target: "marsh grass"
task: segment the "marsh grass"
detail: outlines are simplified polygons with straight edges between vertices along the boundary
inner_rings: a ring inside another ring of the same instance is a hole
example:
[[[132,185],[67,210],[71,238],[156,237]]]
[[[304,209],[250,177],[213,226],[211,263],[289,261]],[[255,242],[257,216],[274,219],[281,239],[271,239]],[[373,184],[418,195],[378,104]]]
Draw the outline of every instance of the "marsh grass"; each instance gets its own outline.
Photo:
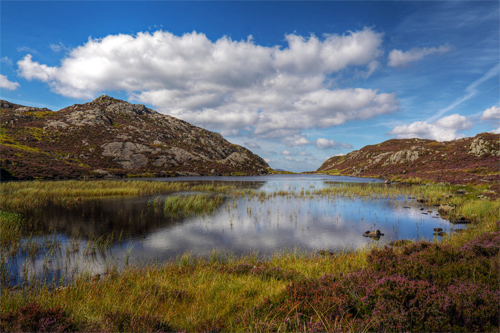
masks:
[[[22,231],[26,223],[22,215],[8,212],[4,211],[0,211],[0,251],[3,252],[5,251],[13,253],[17,252],[21,241]]]
[[[67,182],[59,192],[42,181],[32,186],[2,187],[15,197],[25,193],[44,193],[46,200],[58,203],[74,203],[101,195],[134,195],[169,192],[200,191],[208,193],[193,195],[173,195],[150,202],[150,207],[162,213],[172,214],[203,213],[220,206],[226,195],[236,198],[245,196],[262,202],[276,196],[295,198],[327,197],[333,200],[338,197],[387,198],[415,201],[420,197],[428,204],[450,203],[456,207],[454,214],[473,219],[466,232],[454,234],[430,245],[415,244],[394,249],[367,247],[354,251],[346,249],[327,257],[295,249],[279,252],[264,258],[255,253],[241,256],[213,251],[207,259],[185,254],[165,264],[152,264],[145,267],[126,265],[121,273],[111,262],[105,274],[94,276],[81,270],[67,287],[54,288],[40,283],[29,282],[21,291],[2,290],[0,297],[0,314],[4,323],[12,319],[12,325],[0,328],[6,330],[16,327],[15,315],[34,308],[41,312],[60,307],[61,323],[69,323],[77,330],[101,330],[118,331],[129,330],[156,331],[160,329],[179,331],[325,331],[344,330],[361,331],[412,330],[413,321],[408,324],[408,317],[400,313],[400,299],[413,298],[412,289],[424,296],[437,285],[442,286],[436,291],[442,299],[458,297],[452,310],[466,319],[468,313],[479,316],[476,324],[464,321],[464,327],[480,329],[498,327],[491,304],[496,304],[488,285],[498,283],[498,275],[494,274],[498,257],[496,232],[500,200],[481,200],[477,198],[487,187],[467,188],[466,194],[458,195],[456,186],[394,186],[337,184],[321,189],[276,190],[271,192],[238,190],[232,187],[202,186],[141,182],[103,182],[99,182],[70,191]],[[104,256],[112,241],[108,238],[90,240],[83,252],[93,256]],[[431,297],[425,297],[425,308],[414,307],[404,308],[414,315],[434,316],[432,306],[446,307]],[[438,316],[445,327],[436,319],[436,326],[417,326],[423,329],[460,328],[447,318]],[[485,315],[479,315],[470,300],[485,301]],[[41,249],[28,240],[25,251],[38,255]],[[55,239],[39,246],[58,252]],[[442,276],[449,280],[458,276],[462,282],[443,286]],[[387,265],[399,275],[384,275],[380,265]],[[414,281],[406,277],[420,278],[423,273],[428,274],[424,282]],[[1,201],[8,207],[21,207],[14,201]],[[11,220],[23,225],[17,216],[7,214]],[[453,290],[465,290],[466,298],[456,294]],[[30,276],[29,259],[25,268],[25,275]],[[5,262],[0,262],[0,278],[5,268]],[[42,208],[46,201],[39,200],[34,205]],[[79,244],[70,246],[76,251]],[[473,285],[477,280],[484,284]],[[66,200],[58,197],[64,193]]]
[[[213,213],[225,200],[224,195],[209,195],[201,193],[200,194],[182,195],[171,195],[162,200],[158,198],[148,201],[148,207],[156,212],[162,212],[166,215],[173,216],[199,214],[201,215]]]
[[[235,186],[217,185],[208,184],[204,185],[192,184],[188,182],[166,182],[144,181],[33,181],[31,182],[9,182],[0,184],[0,207],[6,211],[21,211],[29,209],[37,209],[46,207],[50,204],[64,205],[69,206],[78,204],[84,201],[106,197],[119,196],[130,196],[149,195],[159,193],[169,193],[187,191],[228,193],[235,190]]]
[[[334,259],[294,250],[274,254],[271,258],[263,260],[256,253],[244,256],[235,256],[229,253],[212,252],[208,259],[186,254],[166,264],[144,268],[129,266],[119,273],[111,270],[97,279],[89,275],[82,274],[68,287],[54,289],[42,286],[33,288],[34,292],[29,295],[14,292],[4,293],[0,297],[0,312],[5,313],[9,310],[16,310],[32,302],[38,304],[43,308],[52,308],[61,305],[65,312],[82,330],[92,326],[105,329],[107,314],[133,312],[135,317],[145,316],[157,318],[161,322],[176,330],[203,331],[219,327],[226,331],[236,331],[247,330],[238,321],[242,314],[248,309],[255,307],[269,297],[277,297],[291,281],[303,279],[308,276],[318,277],[326,273],[348,272],[363,266],[362,252],[340,254]],[[241,266],[250,269],[241,271]]]

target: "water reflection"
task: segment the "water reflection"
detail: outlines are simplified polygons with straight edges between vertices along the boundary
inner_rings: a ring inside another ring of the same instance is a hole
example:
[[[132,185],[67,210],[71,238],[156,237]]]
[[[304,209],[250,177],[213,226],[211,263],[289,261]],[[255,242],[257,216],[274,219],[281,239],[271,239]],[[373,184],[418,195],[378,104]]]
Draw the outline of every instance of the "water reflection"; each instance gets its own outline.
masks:
[[[448,221],[440,218],[435,207],[428,207],[405,198],[395,199],[376,198],[369,199],[317,196],[272,196],[263,201],[257,196],[229,197],[213,214],[201,216],[171,216],[152,210],[148,203],[157,198],[163,199],[167,195],[157,196],[109,198],[86,203],[76,208],[52,207],[41,212],[32,212],[31,218],[38,219],[46,230],[55,230],[59,248],[60,259],[49,259],[46,253],[32,258],[22,254],[14,260],[8,261],[7,266],[13,277],[12,284],[20,283],[26,276],[26,264],[33,276],[45,271],[45,278],[56,281],[62,278],[70,280],[73,275],[82,270],[93,274],[102,273],[111,268],[120,269],[127,263],[140,265],[153,262],[161,263],[187,252],[205,257],[215,250],[240,254],[256,252],[260,255],[269,255],[278,250],[298,248],[305,250],[327,249],[331,251],[360,248],[374,242],[385,243],[399,239],[433,239],[433,228],[438,227],[449,233],[452,227]],[[298,192],[303,189],[311,191],[325,187],[336,186],[341,182],[380,183],[380,180],[360,178],[309,175],[285,176],[255,177],[204,177],[184,179],[160,179],[155,181],[186,181],[203,183],[231,185],[271,193],[281,190]],[[378,240],[362,237],[363,231],[377,229],[386,234]]]

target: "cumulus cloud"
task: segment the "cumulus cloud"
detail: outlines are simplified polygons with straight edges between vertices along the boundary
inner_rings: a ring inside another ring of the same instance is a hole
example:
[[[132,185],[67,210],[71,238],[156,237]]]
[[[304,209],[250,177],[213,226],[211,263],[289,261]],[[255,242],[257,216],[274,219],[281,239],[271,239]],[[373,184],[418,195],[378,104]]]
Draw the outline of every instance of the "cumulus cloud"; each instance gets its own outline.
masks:
[[[438,47],[422,48],[413,48],[408,51],[404,52],[400,50],[392,50],[389,55],[389,60],[388,65],[392,67],[406,67],[412,62],[420,60],[429,55],[446,53],[452,49],[451,45],[445,44]]]
[[[291,155],[292,153],[291,152],[287,150],[283,150],[281,153],[281,155]]]
[[[500,107],[496,106],[493,106],[493,107],[486,109],[483,113],[481,117],[481,120],[500,120]]]
[[[202,33],[193,32],[178,36],[165,31],[143,32],[133,35],[111,35],[101,39],[90,39],[84,44],[70,51],[59,66],[52,67],[36,62],[30,53],[18,62],[19,75],[29,80],[39,80],[47,83],[54,92],[68,97],[92,99],[102,91],[126,91],[132,100],[153,105],[160,111],[204,127],[234,134],[251,132],[253,136],[263,138],[284,138],[299,135],[303,129],[335,126],[351,120],[366,119],[395,111],[399,107],[396,95],[371,89],[352,88],[335,90],[328,86],[330,76],[348,67],[356,67],[369,73],[377,68],[377,60],[382,53],[381,47],[383,34],[368,28],[340,35],[327,34],[320,37],[313,35],[305,37],[294,34],[285,35],[287,47],[270,47],[257,45],[252,38],[236,41],[225,36],[213,42]],[[304,140],[295,144],[306,144]]]
[[[326,149],[339,147],[348,148],[353,148],[353,146],[347,143],[339,143],[332,139],[318,138],[316,142],[316,147],[319,149]]]
[[[0,74],[0,88],[11,90],[14,90],[18,88],[19,87],[19,83],[15,82],[12,82],[8,80],[7,76]]]
[[[487,121],[494,120],[493,124],[494,126],[498,126],[499,127],[495,129],[490,132],[497,134],[500,134],[500,107],[496,106],[493,106],[493,107],[486,109],[483,113],[480,119],[483,120],[489,120]]]
[[[280,141],[283,143],[287,146],[289,147],[298,146],[302,146],[312,144],[314,143],[310,141],[304,136],[302,135],[293,135],[295,136],[287,137],[284,138]]]
[[[441,118],[431,124],[426,121],[420,121],[414,122],[409,125],[405,125],[397,126],[390,132],[388,134],[394,135],[398,138],[415,138],[430,139],[440,141],[448,141],[464,136],[457,133],[460,131],[472,128],[473,124],[464,116],[458,114],[454,114],[449,116]]]

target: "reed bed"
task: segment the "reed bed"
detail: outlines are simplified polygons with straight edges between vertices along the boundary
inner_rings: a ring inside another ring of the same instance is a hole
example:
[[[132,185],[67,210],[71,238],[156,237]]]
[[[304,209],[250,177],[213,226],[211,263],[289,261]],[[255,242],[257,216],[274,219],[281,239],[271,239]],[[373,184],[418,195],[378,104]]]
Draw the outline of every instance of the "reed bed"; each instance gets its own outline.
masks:
[[[154,318],[156,322],[167,326],[174,330],[201,331],[212,329],[218,325],[229,331],[246,331],[247,327],[241,327],[240,318],[247,310],[257,306],[269,297],[277,297],[291,281],[296,281],[309,277],[318,277],[324,274],[347,273],[362,266],[367,252],[341,253],[333,259],[295,250],[277,253],[267,260],[262,260],[255,254],[240,257],[214,251],[209,258],[201,258],[186,254],[169,263],[158,266],[152,265],[146,268],[128,267],[122,272],[118,273],[112,270],[98,278],[82,274],[70,286],[56,289],[40,286],[30,293],[2,293],[1,298],[0,313],[21,308],[34,301],[45,309],[62,305],[65,312],[77,325],[81,329],[116,330],[116,323],[108,323],[110,314],[119,317],[131,312],[135,318]],[[129,326],[125,330],[133,329]]]
[[[164,214],[177,216],[175,215],[207,214],[211,213],[216,209],[224,202],[225,198],[223,195],[217,195],[198,194],[194,195],[173,195],[169,196],[162,201],[159,197],[148,202],[148,206],[156,212],[163,211]]]
[[[7,211],[21,211],[29,209],[37,209],[45,207],[51,204],[65,205],[69,206],[78,204],[85,200],[89,200],[113,196],[130,196],[149,195],[159,193],[168,193],[188,191],[209,192],[228,193],[235,190],[235,186],[215,185],[199,185],[186,182],[166,182],[144,181],[34,181],[30,182],[9,182],[0,184],[0,208]]]

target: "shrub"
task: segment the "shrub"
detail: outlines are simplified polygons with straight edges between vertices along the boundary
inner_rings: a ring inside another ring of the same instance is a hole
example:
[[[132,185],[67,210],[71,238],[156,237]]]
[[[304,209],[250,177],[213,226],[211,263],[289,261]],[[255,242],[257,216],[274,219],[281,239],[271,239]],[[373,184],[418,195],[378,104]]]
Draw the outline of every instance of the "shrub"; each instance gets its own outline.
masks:
[[[59,307],[46,309],[42,308],[39,304],[32,302],[23,307],[20,308],[16,311],[10,311],[6,314],[0,316],[0,331],[5,332],[62,332],[79,330],[74,321]]]
[[[309,279],[292,282],[282,294],[275,298],[266,300],[240,318],[241,324],[251,326],[253,330],[277,331],[285,330],[310,332],[317,331],[351,330],[396,331],[496,331],[500,325],[500,300],[498,258],[500,232],[483,235],[458,248],[447,245],[423,242],[410,245],[399,251],[388,248],[372,251],[368,256],[366,269],[346,275],[326,275],[318,279]],[[240,265],[233,270],[251,273],[255,268]]]
[[[102,322],[106,331],[113,332],[169,332],[174,330],[158,318],[153,316],[143,315],[135,315],[128,311],[109,311],[104,314]]]

